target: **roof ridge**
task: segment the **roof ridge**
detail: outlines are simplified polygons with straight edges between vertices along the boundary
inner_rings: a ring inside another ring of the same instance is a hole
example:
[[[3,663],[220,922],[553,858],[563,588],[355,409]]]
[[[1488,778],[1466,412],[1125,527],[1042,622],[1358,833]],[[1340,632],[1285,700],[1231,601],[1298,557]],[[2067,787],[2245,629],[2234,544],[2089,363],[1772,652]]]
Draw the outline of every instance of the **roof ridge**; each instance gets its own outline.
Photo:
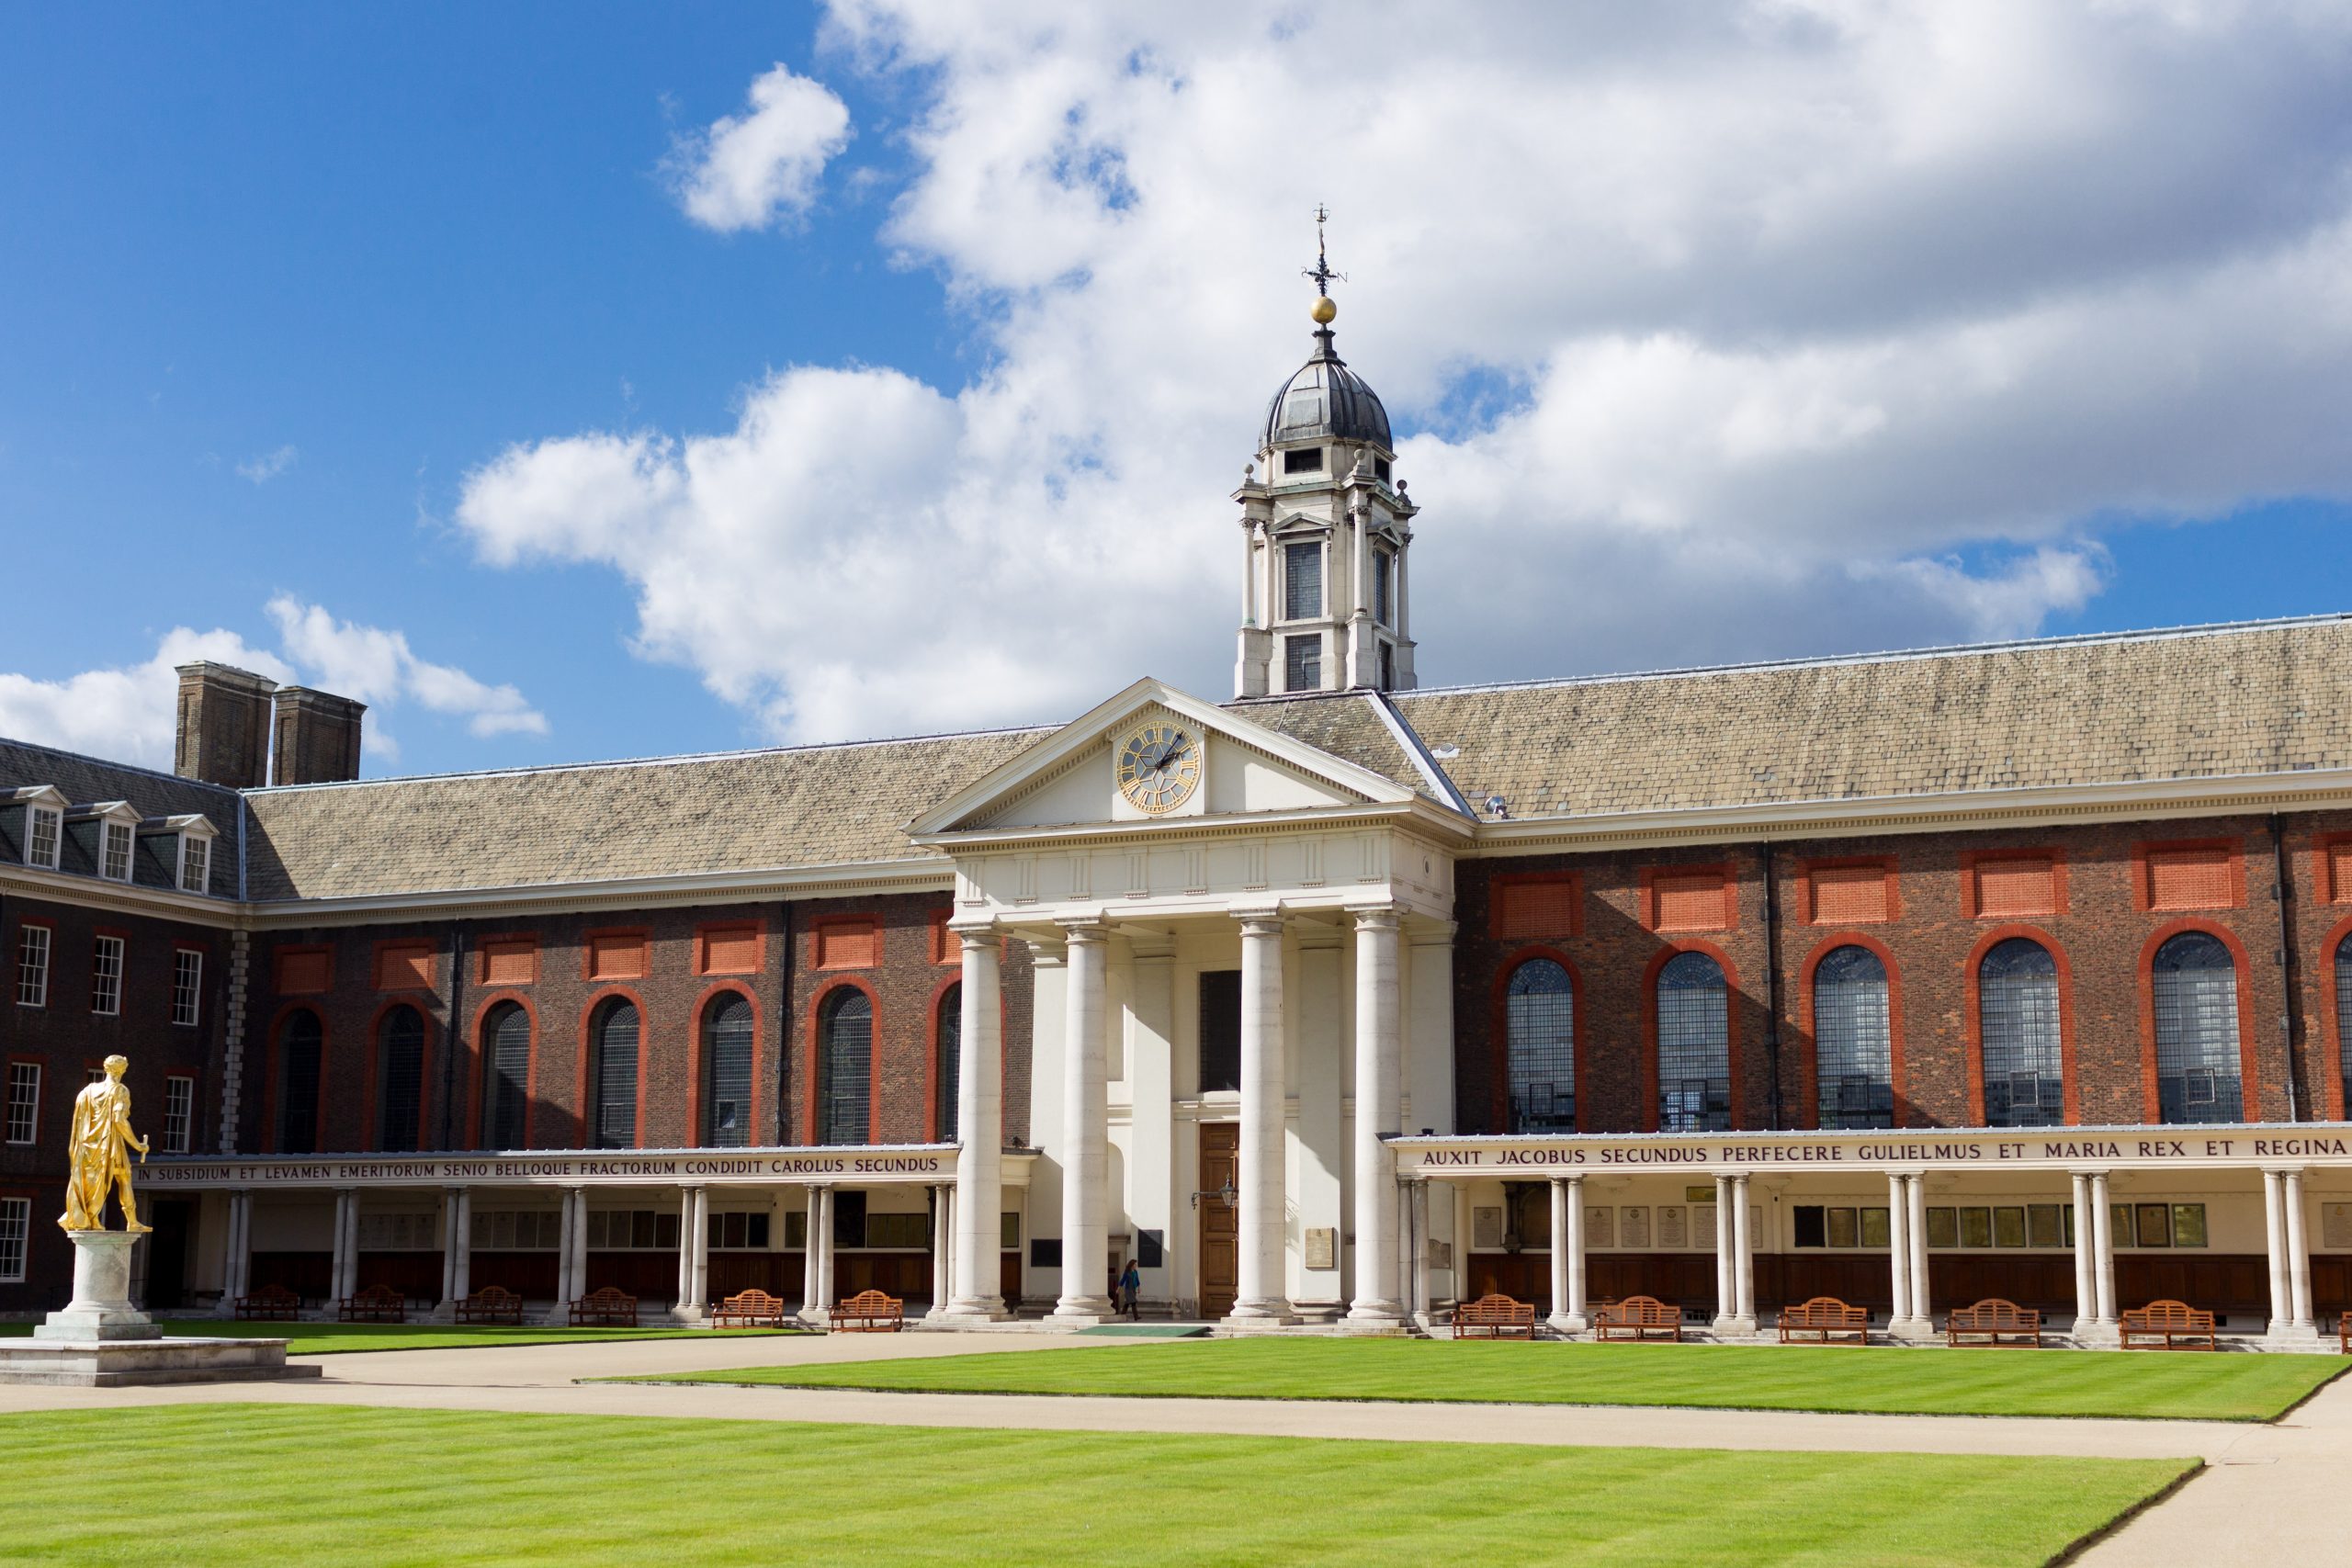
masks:
[[[921,735],[673,754],[401,775],[326,783],[265,786],[239,793],[250,796],[288,795],[300,792],[457,780],[541,775],[553,773],[665,766],[889,746],[897,746],[999,736],[1044,733],[1062,728],[1058,725],[1026,725]]]
[[[1974,656],[2013,651],[2245,634],[2298,627],[2352,623],[2352,611],[2109,632],[2085,633],[1848,654],[1786,658],[1716,665],[1688,666],[1419,688],[1392,694],[1402,702],[1426,696],[1551,688],[1732,674],[1763,671],[1804,669]],[[1294,696],[1238,699],[1236,704],[1303,699],[1342,694],[1297,694]]]
[[[17,747],[93,766],[131,773],[170,784],[199,789],[233,797],[241,793],[232,787],[133,763],[120,761],[32,740],[0,735],[0,745]]]

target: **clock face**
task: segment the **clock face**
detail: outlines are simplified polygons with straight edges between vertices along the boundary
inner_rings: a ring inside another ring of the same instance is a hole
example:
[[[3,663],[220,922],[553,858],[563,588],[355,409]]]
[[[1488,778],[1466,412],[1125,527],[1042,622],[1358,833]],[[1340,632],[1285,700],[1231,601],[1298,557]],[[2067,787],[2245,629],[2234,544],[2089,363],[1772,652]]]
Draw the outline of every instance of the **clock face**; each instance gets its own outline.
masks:
[[[1140,810],[1154,815],[1165,814],[1183,805],[1195,793],[1201,775],[1201,740],[1197,734],[1173,722],[1157,721],[1136,728],[1122,742],[1117,758],[1117,783],[1124,796]]]

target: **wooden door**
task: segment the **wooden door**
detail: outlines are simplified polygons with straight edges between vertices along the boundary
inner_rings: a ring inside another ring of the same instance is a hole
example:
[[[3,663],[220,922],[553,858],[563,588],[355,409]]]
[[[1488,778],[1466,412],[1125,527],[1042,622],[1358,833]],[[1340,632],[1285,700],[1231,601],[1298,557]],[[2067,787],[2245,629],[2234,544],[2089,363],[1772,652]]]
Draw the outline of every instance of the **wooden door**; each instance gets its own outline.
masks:
[[[1200,1123],[1199,1128],[1199,1184],[1203,1194],[1197,1201],[1201,1313],[1204,1318],[1219,1318],[1230,1314],[1238,1294],[1238,1210],[1211,1194],[1238,1184],[1238,1123]]]

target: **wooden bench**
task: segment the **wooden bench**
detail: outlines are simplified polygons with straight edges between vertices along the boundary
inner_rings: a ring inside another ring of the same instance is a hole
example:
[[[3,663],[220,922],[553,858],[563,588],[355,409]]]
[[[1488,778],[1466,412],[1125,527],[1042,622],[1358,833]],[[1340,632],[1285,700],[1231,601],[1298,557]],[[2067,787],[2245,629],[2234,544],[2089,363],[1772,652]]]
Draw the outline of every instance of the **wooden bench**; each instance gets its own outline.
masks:
[[[2140,1309],[2126,1309],[2120,1317],[2119,1335],[2121,1348],[2176,1348],[2182,1342],[2190,1348],[2217,1350],[2214,1313],[2192,1308],[2176,1299],[2155,1301]]]
[[[902,1301],[876,1290],[869,1290],[840,1303],[830,1319],[830,1328],[841,1332],[900,1332],[904,1325]]]
[[[2025,1309],[2006,1299],[1987,1298],[1967,1307],[1951,1309],[1946,1322],[1948,1346],[1957,1348],[1969,1341],[1994,1347],[2005,1346],[2040,1348],[2042,1339],[2041,1313],[2034,1309]]]
[[[234,1315],[239,1320],[294,1320],[300,1315],[300,1299],[296,1293],[281,1285],[272,1284],[234,1301]]]
[[[454,1321],[458,1323],[480,1323],[520,1325],[522,1321],[523,1303],[520,1297],[501,1286],[492,1285],[458,1300],[454,1307]]]
[[[2352,1313],[2346,1313],[2339,1315],[2338,1325],[2339,1354],[2352,1355]]]
[[[1533,1338],[1535,1307],[1504,1294],[1494,1293],[1458,1306],[1453,1316],[1453,1337],[1457,1339],[1481,1336],[1496,1338],[1508,1337]]]
[[[576,1327],[589,1325],[634,1327],[639,1325],[639,1299],[612,1286],[605,1286],[571,1303],[570,1323]]]
[[[1683,1328],[1681,1310],[1647,1295],[1638,1295],[1600,1304],[1594,1317],[1594,1332],[1597,1339],[1627,1338],[1638,1340],[1661,1334],[1679,1343]]]
[[[1783,1343],[1808,1337],[1826,1346],[1846,1337],[1856,1346],[1867,1345],[1869,1316],[1868,1309],[1850,1304],[1837,1297],[1821,1296],[1809,1299],[1798,1306],[1783,1308],[1778,1315],[1779,1340]]]
[[[345,1322],[373,1322],[403,1323],[406,1317],[406,1301],[401,1292],[389,1285],[379,1284],[360,1291],[338,1303],[338,1318]]]
[[[768,1326],[780,1328],[786,1322],[784,1303],[778,1298],[760,1289],[749,1289],[724,1299],[709,1311],[709,1322],[714,1328]]]

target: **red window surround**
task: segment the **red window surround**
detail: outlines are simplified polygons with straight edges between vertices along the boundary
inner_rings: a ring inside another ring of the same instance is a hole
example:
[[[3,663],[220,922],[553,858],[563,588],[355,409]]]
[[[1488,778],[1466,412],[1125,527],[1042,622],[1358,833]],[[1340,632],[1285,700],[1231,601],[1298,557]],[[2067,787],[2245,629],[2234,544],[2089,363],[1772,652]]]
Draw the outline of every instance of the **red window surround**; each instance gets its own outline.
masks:
[[[582,979],[593,981],[639,979],[648,975],[650,934],[643,927],[589,931],[582,935]]]
[[[1736,925],[1736,886],[1728,864],[1648,867],[1643,870],[1641,891],[1643,922],[1646,929],[1658,932],[1731,930]]]
[[[1807,860],[1799,865],[1803,921],[1815,925],[1841,925],[1887,922],[1900,918],[1895,863],[1892,856]]]
[[[703,975],[749,975],[761,973],[764,966],[764,930],[758,922],[713,922],[697,927],[695,933],[695,972]]]
[[[377,991],[434,988],[435,953],[433,942],[411,940],[392,940],[375,942],[371,968]]]
[[[281,947],[275,952],[275,991],[283,996],[324,994],[332,988],[333,949],[325,945]]]
[[[1527,942],[1581,936],[1582,889],[1580,876],[1572,871],[1529,874],[1502,874],[1492,877],[1489,916],[1490,933],[1497,941]]]
[[[813,967],[821,970],[875,967],[880,961],[880,922],[878,917],[870,915],[824,917],[810,923],[814,952]]]
[[[2248,1121],[2260,1121],[2258,1092],[2258,1059],[2252,968],[2247,953],[2237,936],[2220,922],[2191,918],[2168,921],[2150,935],[2139,954],[2136,968],[2139,1021],[2143,1055],[2143,1121],[2154,1125],[2159,1121],[2160,1110],[2153,989],[2153,959],[2165,942],[2180,933],[2193,931],[2210,934],[2222,942],[2232,955],[2237,981],[2243,1101]]]
[[[2199,909],[2244,908],[2245,900],[2244,841],[2234,839],[2210,839],[2134,843],[2132,850],[2133,886],[2136,907],[2143,912],[2174,912]]]
[[[531,985],[538,982],[539,940],[537,932],[506,933],[482,939],[478,947],[476,983],[487,987]]]
[[[2005,919],[2062,916],[2068,910],[2068,882],[2065,858],[2063,849],[2036,847],[1966,852],[1961,857],[1961,884],[1963,913],[1971,919]]]
[[[1730,1086],[1729,1121],[1732,1131],[1742,1130],[1745,1111],[1738,970],[1726,953],[1711,942],[1696,939],[1685,939],[1663,944],[1645,965],[1641,978],[1643,1034],[1641,1068],[1644,1097],[1644,1122],[1641,1132],[1657,1131],[1659,1100],[1657,979],[1659,971],[1680,952],[1699,952],[1712,957],[1722,970],[1726,988],[1726,1051]]]

